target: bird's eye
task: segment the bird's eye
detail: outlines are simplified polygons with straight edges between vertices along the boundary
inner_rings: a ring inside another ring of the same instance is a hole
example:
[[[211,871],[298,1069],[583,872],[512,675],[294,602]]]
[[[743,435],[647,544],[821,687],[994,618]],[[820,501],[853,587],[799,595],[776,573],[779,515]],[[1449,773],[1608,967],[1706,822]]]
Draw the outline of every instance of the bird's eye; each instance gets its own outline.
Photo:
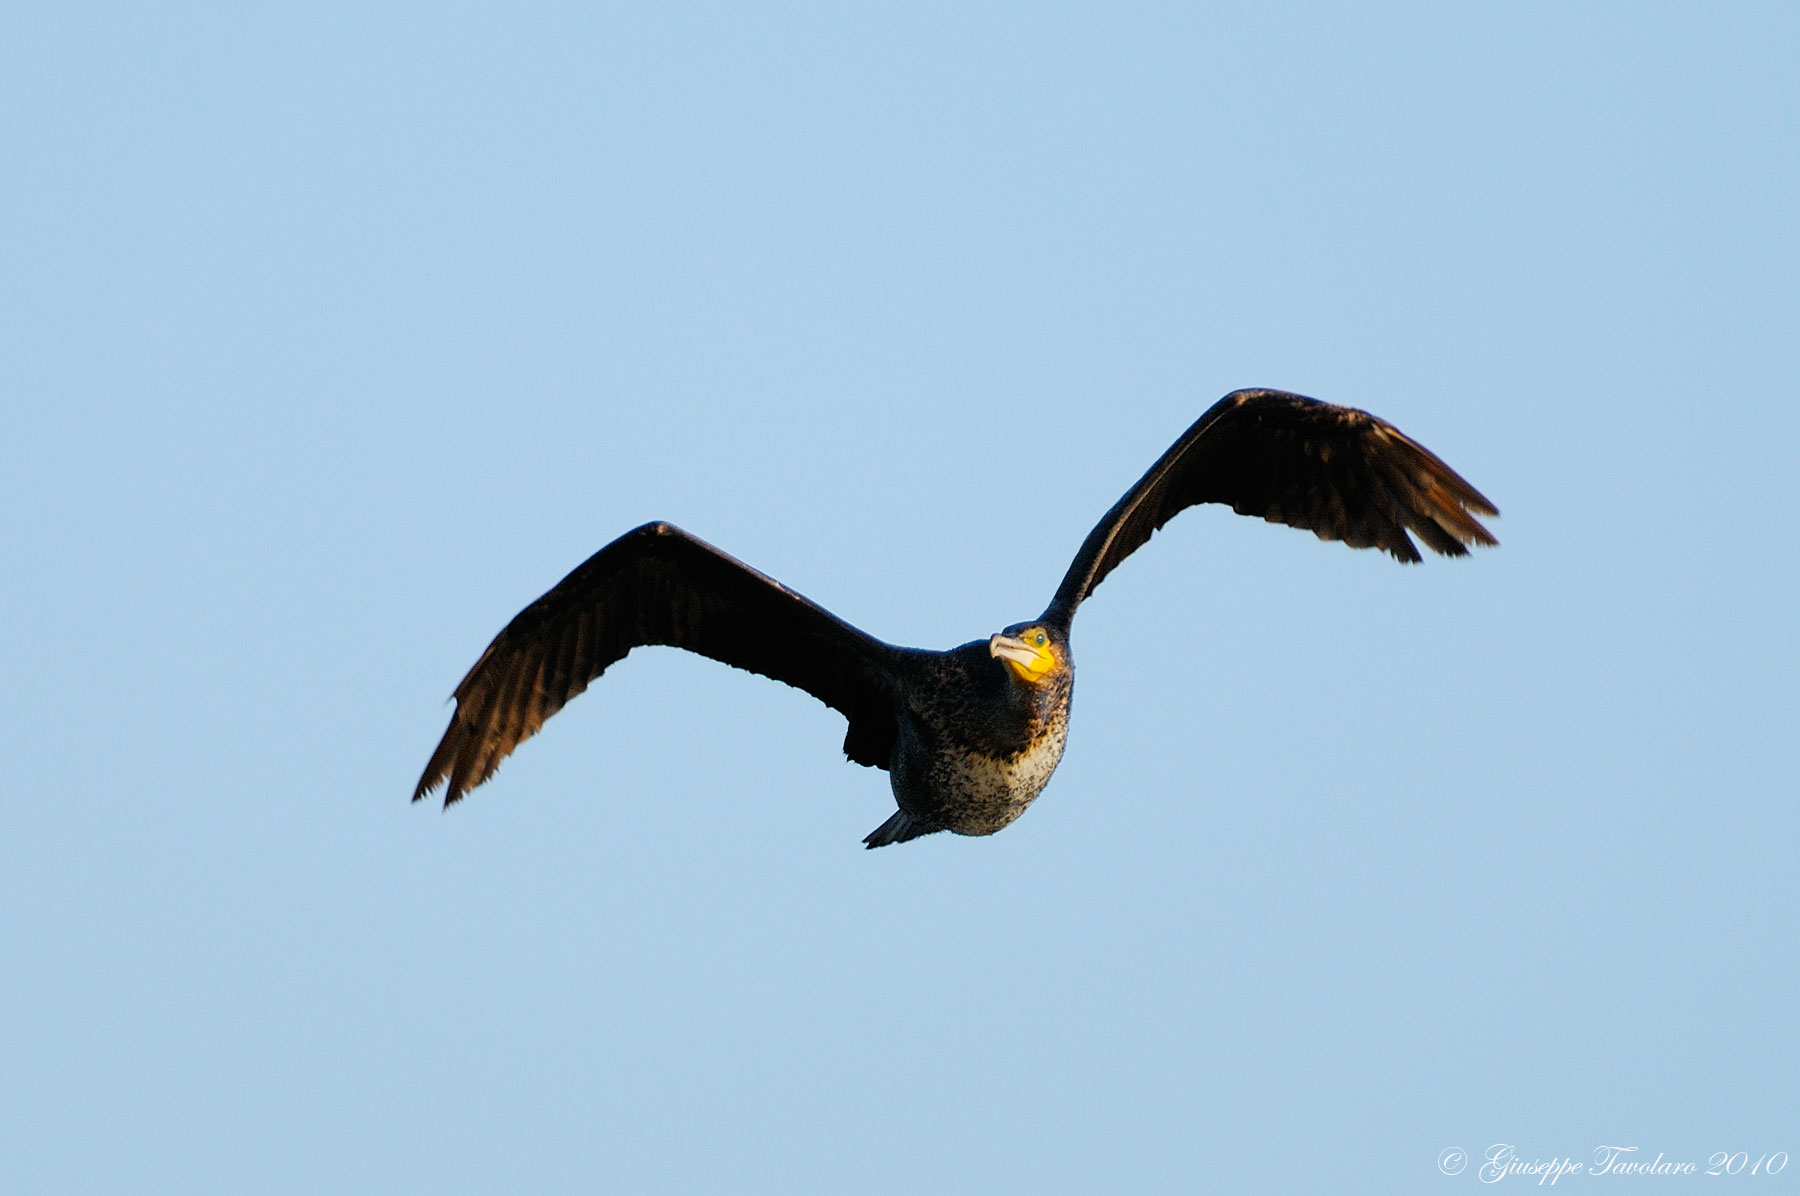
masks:
[[[1044,632],[1040,631],[1035,635],[1035,644],[1040,647],[1046,644],[1047,638]]]

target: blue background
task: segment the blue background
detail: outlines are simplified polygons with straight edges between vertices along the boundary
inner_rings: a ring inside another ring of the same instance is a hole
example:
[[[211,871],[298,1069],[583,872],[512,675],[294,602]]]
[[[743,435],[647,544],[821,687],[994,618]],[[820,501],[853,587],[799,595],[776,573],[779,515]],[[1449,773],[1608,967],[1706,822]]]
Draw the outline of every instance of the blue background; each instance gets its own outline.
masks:
[[[1627,1144],[1702,1164],[1715,1151],[1800,1151],[1795,501],[1800,309],[1800,19],[1791,5],[1199,6],[294,6],[64,6],[14,11],[0,40],[1,609],[4,613],[0,1187],[10,1192],[1117,1191],[1470,1190],[1437,1170],[1439,1151],[1511,1142],[1527,1160]],[[1279,386],[1378,411],[1436,450],[1499,503],[1502,550],[1411,569],[1213,508],[1184,514],[1082,608],[1076,721],[1064,767],[1029,815],[997,838],[859,847],[892,807],[884,775],[842,762],[842,719],[798,692],[670,650],[633,654],[449,815],[406,801],[463,671],[510,615],[615,534],[670,518],[892,642],[949,647],[1039,612],[1090,524],[1209,402],[1241,385]]]

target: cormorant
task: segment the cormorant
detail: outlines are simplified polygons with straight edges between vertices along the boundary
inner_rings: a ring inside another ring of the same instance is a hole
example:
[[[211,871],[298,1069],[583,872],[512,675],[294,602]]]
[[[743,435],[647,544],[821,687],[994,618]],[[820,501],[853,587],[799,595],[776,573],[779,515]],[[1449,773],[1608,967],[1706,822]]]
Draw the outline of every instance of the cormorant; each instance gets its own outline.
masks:
[[[787,587],[667,522],[646,523],[603,548],[520,613],[497,635],[455,690],[456,709],[412,796],[418,801],[444,783],[446,807],[488,779],[506,756],[607,668],[639,645],[673,645],[801,688],[848,718],[843,750],[851,761],[888,771],[898,811],[863,840],[870,849],[943,830],[969,835],[990,835],[1014,821],[1043,789],[1060,760],[1066,737],[1073,677],[1069,632],[1076,609],[1115,567],[1182,509],[1208,501],[1413,563],[1421,559],[1409,531],[1440,555],[1465,556],[1468,545],[1498,543],[1471,514],[1498,515],[1492,503],[1430,451],[1373,414],[1280,391],[1247,388],[1228,395],[1203,414],[1092,529],[1042,615],[945,652],[900,647],[875,639]]]

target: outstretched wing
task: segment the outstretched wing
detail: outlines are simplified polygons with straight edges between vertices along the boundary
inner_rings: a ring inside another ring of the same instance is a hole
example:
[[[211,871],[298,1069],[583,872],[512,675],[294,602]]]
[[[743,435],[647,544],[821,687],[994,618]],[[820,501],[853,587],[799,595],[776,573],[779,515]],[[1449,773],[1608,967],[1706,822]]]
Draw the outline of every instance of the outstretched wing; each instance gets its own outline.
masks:
[[[599,551],[518,615],[499,633],[455,690],[456,710],[413,795],[415,802],[446,782],[446,806],[489,778],[504,758],[574,696],[635,647],[654,644],[680,647],[797,687],[843,713],[852,721],[846,748],[858,762],[886,767],[892,733],[891,662],[897,650],[858,630],[802,596],[673,525],[658,522],[636,528]]]
[[[1437,456],[1387,422],[1366,412],[1274,390],[1240,390],[1226,396],[1200,417],[1089,533],[1044,616],[1066,628],[1076,608],[1118,564],[1184,508],[1204,502],[1224,503],[1237,512],[1312,530],[1319,538],[1341,540],[1356,548],[1378,547],[1405,563],[1422,559],[1409,531],[1438,554],[1465,555],[1469,543],[1493,545],[1498,541],[1470,514],[1498,515],[1495,506]]]

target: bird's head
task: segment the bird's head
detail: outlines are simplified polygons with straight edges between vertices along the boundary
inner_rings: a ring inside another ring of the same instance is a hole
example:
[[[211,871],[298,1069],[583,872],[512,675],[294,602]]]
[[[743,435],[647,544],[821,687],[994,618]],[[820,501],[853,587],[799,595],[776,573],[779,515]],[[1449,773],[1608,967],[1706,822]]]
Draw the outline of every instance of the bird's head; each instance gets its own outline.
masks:
[[[1033,684],[1040,683],[1062,671],[1067,666],[1067,652],[1061,636],[1052,629],[1040,623],[1015,624],[989,638],[990,656],[1002,661],[1019,680]]]

